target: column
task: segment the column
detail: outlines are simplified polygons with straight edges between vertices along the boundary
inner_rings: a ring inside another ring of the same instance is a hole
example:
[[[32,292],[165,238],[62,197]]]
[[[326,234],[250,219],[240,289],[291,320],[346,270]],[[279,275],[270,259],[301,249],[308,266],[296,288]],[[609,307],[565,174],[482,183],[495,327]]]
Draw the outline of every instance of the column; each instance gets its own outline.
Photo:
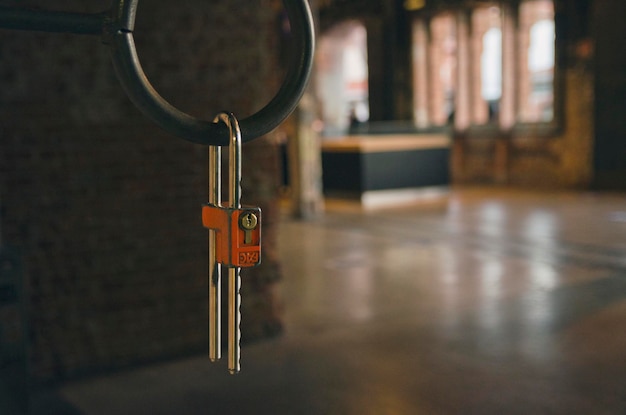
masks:
[[[470,42],[470,34],[469,13],[465,10],[457,11],[457,63],[458,67],[457,72],[457,85],[455,103],[454,130],[459,131],[465,131],[471,124],[471,102],[472,68],[470,62],[471,47]]]
[[[429,127],[428,94],[428,40],[426,24],[424,20],[420,18],[416,18],[413,22],[412,29],[412,46],[413,76],[413,92],[414,122],[417,128],[425,128]]]
[[[516,46],[517,18],[517,11],[515,6],[510,4],[502,4],[502,95],[500,103],[500,113],[499,122],[501,131],[510,131],[514,125],[516,120],[516,114],[517,92],[516,81],[518,73],[516,62],[517,50]]]

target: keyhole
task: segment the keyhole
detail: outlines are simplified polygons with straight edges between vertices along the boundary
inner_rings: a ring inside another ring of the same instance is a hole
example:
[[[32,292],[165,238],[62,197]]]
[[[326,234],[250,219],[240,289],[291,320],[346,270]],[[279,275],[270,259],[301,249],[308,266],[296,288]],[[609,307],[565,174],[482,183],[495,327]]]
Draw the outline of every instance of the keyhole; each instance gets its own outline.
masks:
[[[255,229],[258,223],[258,219],[256,215],[250,212],[245,214],[242,218],[241,222],[241,226],[246,230],[251,230]]]
[[[248,212],[240,217],[240,225],[244,232],[244,244],[252,244],[252,231],[257,227],[258,223],[258,218],[253,212]]]

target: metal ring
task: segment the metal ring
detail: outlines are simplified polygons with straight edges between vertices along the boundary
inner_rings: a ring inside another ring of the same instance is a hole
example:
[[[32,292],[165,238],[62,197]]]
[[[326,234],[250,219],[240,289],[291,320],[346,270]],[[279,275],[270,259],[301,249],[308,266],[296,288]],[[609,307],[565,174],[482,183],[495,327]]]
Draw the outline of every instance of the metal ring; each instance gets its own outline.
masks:
[[[166,101],[151,85],[141,67],[134,43],[133,32],[138,0],[117,0],[117,7],[113,10],[114,32],[111,36],[111,55],[118,78],[130,99],[145,115],[168,132],[183,139],[199,144],[224,146],[229,144],[229,132],[224,124],[198,119],[179,110]],[[283,0],[291,25],[294,50],[293,57],[283,84],[273,99],[264,107],[256,113],[240,121],[243,142],[247,142],[268,133],[279,125],[296,107],[305,90],[311,72],[314,50],[314,32],[312,15],[307,0]]]

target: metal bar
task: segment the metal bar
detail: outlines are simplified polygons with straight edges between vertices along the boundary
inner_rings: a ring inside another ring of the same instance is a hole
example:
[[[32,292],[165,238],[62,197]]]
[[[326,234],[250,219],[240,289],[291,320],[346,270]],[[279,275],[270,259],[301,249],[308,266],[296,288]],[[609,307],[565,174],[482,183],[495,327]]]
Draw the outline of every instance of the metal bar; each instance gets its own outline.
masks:
[[[208,238],[209,256],[208,264],[209,270],[209,357],[211,361],[218,361],[221,357],[221,267],[217,262],[216,230],[210,229]],[[209,146],[208,156],[209,158],[209,192],[208,203],[219,206],[221,197],[221,147]]]
[[[65,33],[92,35],[102,35],[106,24],[110,17],[110,11],[94,14],[90,14],[66,12],[13,8],[0,6],[0,28],[19,30]]]

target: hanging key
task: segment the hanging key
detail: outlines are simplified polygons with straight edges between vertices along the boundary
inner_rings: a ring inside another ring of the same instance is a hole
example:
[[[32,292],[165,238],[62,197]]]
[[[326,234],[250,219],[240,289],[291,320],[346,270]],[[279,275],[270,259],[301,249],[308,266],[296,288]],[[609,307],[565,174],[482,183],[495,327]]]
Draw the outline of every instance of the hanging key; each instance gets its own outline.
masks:
[[[216,239],[217,233],[215,229],[209,229],[208,243],[209,251],[208,259],[209,281],[209,359],[214,362],[221,358],[221,267],[217,261]],[[214,146],[209,146],[209,172],[213,170],[209,177],[209,194],[208,203],[212,206],[219,206],[221,198],[221,151],[220,147]]]
[[[203,206],[202,215],[203,225],[209,229],[209,349],[210,359],[214,361],[220,359],[220,303],[220,282],[222,266],[228,268],[228,366],[231,373],[238,373],[240,369],[240,325],[241,317],[240,313],[241,301],[240,291],[241,285],[240,271],[242,267],[254,267],[261,263],[261,210],[257,207],[241,207],[241,134],[237,120],[231,113],[221,113],[213,122],[223,122],[227,125],[230,133],[229,154],[229,198],[227,206],[222,206],[220,199],[221,168],[219,147],[209,147],[209,160],[213,171],[209,181],[209,203]]]

